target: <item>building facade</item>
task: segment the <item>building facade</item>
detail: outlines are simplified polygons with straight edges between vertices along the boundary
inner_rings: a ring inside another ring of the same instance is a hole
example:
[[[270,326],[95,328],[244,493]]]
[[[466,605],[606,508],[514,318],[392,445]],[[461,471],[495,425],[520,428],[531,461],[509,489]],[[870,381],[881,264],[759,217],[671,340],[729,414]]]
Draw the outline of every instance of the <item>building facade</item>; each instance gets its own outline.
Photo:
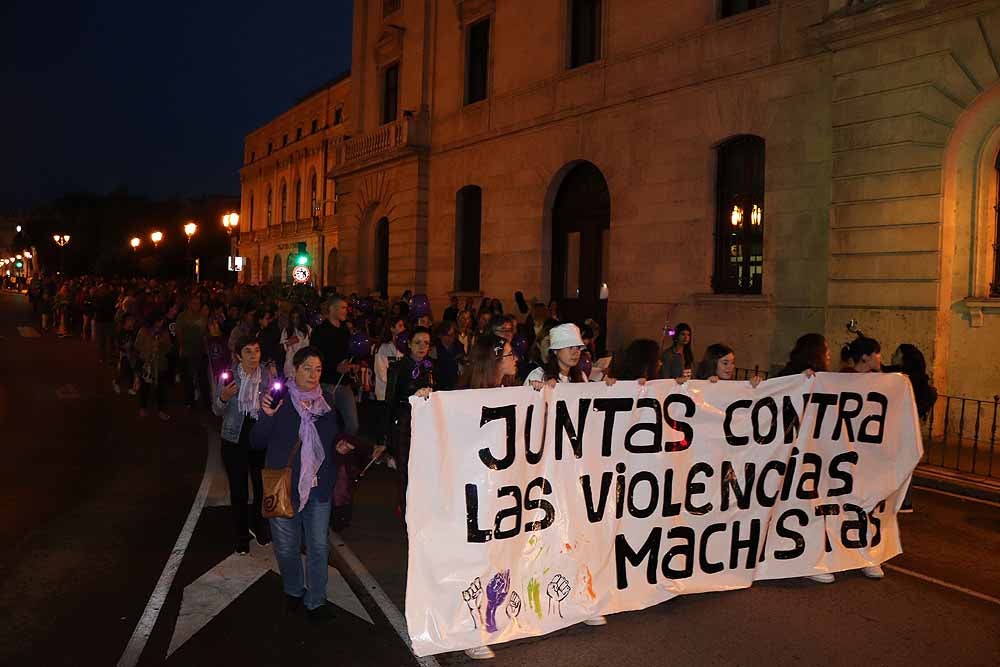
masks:
[[[332,221],[336,208],[331,183],[327,177],[331,164],[331,149],[344,137],[347,124],[346,105],[350,84],[348,77],[343,76],[306,96],[290,109],[246,137],[244,149],[244,165],[240,172],[241,184],[240,232],[238,254],[247,259],[240,280],[253,283],[267,282],[288,283],[301,249],[306,251],[315,283],[322,285],[336,285],[338,234]]]
[[[687,321],[694,328],[696,350],[721,340],[736,348],[740,367],[780,367],[796,337],[807,331],[825,332],[834,349],[851,338],[844,325],[853,318],[890,353],[898,343],[912,342],[925,352],[939,388],[950,394],[987,398],[1000,390],[1000,357],[986,353],[1000,342],[1000,296],[997,253],[997,173],[1000,125],[1000,0],[673,0],[669,2],[637,0],[356,0],[350,92],[344,82],[345,130],[330,135],[325,187],[337,203],[312,236],[340,254],[334,281],[343,291],[426,292],[440,309],[451,294],[499,296],[510,309],[515,289],[530,297],[558,298],[567,317],[595,316],[607,322],[612,345],[638,337],[659,338],[666,324]]]

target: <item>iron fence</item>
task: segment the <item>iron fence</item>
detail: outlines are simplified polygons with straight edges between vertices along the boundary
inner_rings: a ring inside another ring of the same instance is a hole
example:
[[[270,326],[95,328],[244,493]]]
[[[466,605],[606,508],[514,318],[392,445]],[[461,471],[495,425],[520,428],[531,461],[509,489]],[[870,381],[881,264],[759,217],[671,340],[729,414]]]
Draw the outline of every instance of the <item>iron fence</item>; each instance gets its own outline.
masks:
[[[922,424],[924,447],[923,464],[975,475],[994,478],[1000,477],[1000,453],[997,446],[998,409],[1000,405],[1000,395],[994,395],[991,400],[955,396],[939,395],[934,407]]]

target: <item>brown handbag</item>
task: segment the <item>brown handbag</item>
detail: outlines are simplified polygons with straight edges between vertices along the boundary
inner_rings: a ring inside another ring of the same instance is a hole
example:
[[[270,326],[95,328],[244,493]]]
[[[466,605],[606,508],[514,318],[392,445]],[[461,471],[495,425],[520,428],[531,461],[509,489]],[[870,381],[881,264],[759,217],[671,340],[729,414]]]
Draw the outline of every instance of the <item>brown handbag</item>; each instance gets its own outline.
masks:
[[[287,465],[282,468],[262,468],[263,489],[262,514],[263,518],[290,518],[294,516],[295,510],[292,504],[292,463],[302,443],[300,438],[291,451]]]

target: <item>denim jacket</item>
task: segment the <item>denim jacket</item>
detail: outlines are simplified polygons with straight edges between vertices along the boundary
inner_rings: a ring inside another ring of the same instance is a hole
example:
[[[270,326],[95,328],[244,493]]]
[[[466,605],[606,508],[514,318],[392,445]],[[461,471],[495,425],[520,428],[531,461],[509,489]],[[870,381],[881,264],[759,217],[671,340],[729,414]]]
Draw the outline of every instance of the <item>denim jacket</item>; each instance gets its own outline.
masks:
[[[238,393],[227,402],[223,403],[220,398],[222,386],[221,381],[216,377],[216,384],[213,394],[212,410],[215,415],[223,417],[221,432],[221,438],[226,441],[236,443],[240,441],[241,432],[244,421],[244,416],[239,409],[239,397]],[[262,367],[260,385],[258,389],[258,402],[264,393],[269,390],[270,376],[266,368]],[[234,376],[237,382],[241,382],[243,371],[240,365],[236,364],[233,369]]]

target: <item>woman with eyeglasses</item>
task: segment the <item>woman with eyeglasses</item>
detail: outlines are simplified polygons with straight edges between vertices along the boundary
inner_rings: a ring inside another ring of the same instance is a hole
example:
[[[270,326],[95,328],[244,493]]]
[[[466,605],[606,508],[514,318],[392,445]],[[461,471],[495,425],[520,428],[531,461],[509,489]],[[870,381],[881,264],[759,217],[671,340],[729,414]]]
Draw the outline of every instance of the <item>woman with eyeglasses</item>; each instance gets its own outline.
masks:
[[[401,515],[405,523],[406,491],[408,484],[408,464],[411,435],[411,410],[409,400],[411,396],[427,398],[435,387],[435,370],[433,360],[428,356],[431,346],[431,331],[425,327],[415,327],[412,332],[409,345],[410,355],[389,366],[386,395],[386,422],[388,426],[388,449],[395,459],[399,475],[399,506]]]

